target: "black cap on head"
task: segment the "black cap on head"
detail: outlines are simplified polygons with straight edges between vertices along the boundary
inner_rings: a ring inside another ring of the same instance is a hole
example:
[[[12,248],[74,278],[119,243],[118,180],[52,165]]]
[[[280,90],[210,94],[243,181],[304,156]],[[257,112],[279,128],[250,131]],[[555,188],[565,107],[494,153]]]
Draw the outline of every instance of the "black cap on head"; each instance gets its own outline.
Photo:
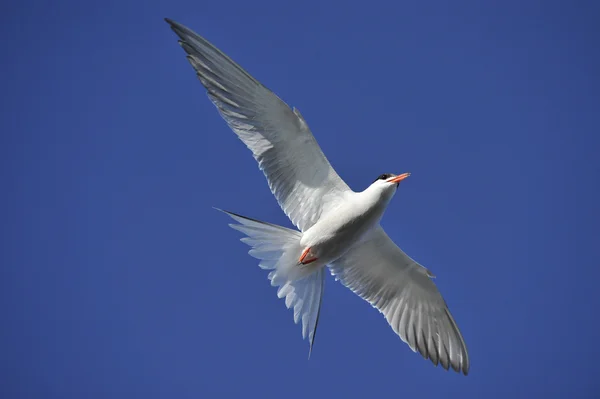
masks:
[[[385,173],[378,176],[378,177],[374,182],[378,180],[386,180],[397,175],[389,173]]]

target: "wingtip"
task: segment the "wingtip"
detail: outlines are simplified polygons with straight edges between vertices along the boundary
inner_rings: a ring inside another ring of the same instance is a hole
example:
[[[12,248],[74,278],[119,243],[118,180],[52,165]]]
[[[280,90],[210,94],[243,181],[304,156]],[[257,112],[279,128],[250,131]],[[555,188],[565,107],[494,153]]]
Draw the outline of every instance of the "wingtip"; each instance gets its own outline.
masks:
[[[180,27],[181,25],[169,18],[165,17],[164,20],[169,26],[169,28],[179,36],[180,36],[179,30],[180,31],[181,30]]]
[[[177,22],[169,18],[165,17],[164,20],[169,26],[176,34],[180,35],[180,33],[184,31],[186,27]]]
[[[226,214],[230,216],[232,215],[240,217],[244,217],[233,212],[228,211],[214,206],[212,208],[215,210],[219,211]]]

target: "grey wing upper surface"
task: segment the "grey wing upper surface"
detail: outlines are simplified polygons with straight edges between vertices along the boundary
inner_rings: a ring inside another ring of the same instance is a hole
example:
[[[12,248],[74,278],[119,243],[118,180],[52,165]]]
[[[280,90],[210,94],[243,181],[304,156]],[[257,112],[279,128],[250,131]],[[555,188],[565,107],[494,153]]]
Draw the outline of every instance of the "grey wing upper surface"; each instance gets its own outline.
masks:
[[[268,181],[270,188],[284,212],[301,231],[305,231],[318,221],[320,215],[336,203],[349,188],[330,165],[303,118],[297,110],[293,110],[277,96],[250,75],[236,63],[206,40],[188,28],[171,20],[167,20],[173,30],[180,38],[180,43],[187,54],[188,59],[218,110],[230,127],[252,152]]]
[[[462,336],[445,302],[431,278],[430,272],[407,255],[390,239],[383,229],[379,226],[361,243],[354,247],[342,257],[330,265],[330,272],[345,285],[380,311],[385,317],[392,328],[413,351],[418,351],[424,358],[428,358],[436,365],[440,362],[445,369],[451,368],[467,375],[470,367],[467,349]]]

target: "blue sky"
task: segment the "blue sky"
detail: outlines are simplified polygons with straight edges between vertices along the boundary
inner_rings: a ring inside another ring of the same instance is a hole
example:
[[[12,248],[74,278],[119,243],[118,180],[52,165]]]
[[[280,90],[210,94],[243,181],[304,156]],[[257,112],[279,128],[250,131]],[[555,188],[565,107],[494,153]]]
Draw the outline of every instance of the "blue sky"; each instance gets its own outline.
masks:
[[[193,1],[151,2],[15,2],[2,5],[0,36],[2,44],[0,130],[2,201],[2,250],[0,254],[0,392],[4,398],[105,398],[312,397],[458,397],[462,398],[597,397],[600,391],[597,375],[599,325],[598,316],[600,165],[598,2],[519,1],[493,2],[363,2]],[[435,368],[399,340],[378,312],[328,276],[319,329],[311,361],[307,361],[308,346],[281,300],[224,216],[211,208],[215,206],[290,227],[248,151],[231,133],[205,95],[163,17],[184,23],[213,42],[291,105],[299,107],[333,166],[354,190],[362,190],[382,172],[413,172],[387,210],[383,225],[398,245],[437,275],[436,282],[462,330],[471,355],[471,374],[467,377]]]

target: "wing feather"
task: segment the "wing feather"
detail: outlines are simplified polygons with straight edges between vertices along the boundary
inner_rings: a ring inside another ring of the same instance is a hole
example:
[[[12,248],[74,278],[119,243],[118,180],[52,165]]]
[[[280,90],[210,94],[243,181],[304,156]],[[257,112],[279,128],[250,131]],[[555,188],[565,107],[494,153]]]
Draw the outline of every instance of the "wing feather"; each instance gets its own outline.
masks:
[[[349,188],[333,169],[320,148],[304,119],[296,109],[292,110],[289,106],[237,64],[205,39],[186,27],[171,20],[167,19],[172,29],[179,37],[181,46],[187,54],[188,59],[208,93],[209,97],[229,126],[251,151],[259,166],[266,176],[270,188],[284,212],[301,231],[305,231],[317,222],[322,213],[333,207]]]
[[[467,375],[470,367],[467,349],[463,338],[445,302],[431,278],[431,273],[412,259],[396,246],[381,227],[376,227],[369,237],[348,252],[342,257],[330,265],[331,273],[347,287],[377,308],[385,317],[392,328],[409,347],[437,365],[441,363],[446,370],[450,368]]]

